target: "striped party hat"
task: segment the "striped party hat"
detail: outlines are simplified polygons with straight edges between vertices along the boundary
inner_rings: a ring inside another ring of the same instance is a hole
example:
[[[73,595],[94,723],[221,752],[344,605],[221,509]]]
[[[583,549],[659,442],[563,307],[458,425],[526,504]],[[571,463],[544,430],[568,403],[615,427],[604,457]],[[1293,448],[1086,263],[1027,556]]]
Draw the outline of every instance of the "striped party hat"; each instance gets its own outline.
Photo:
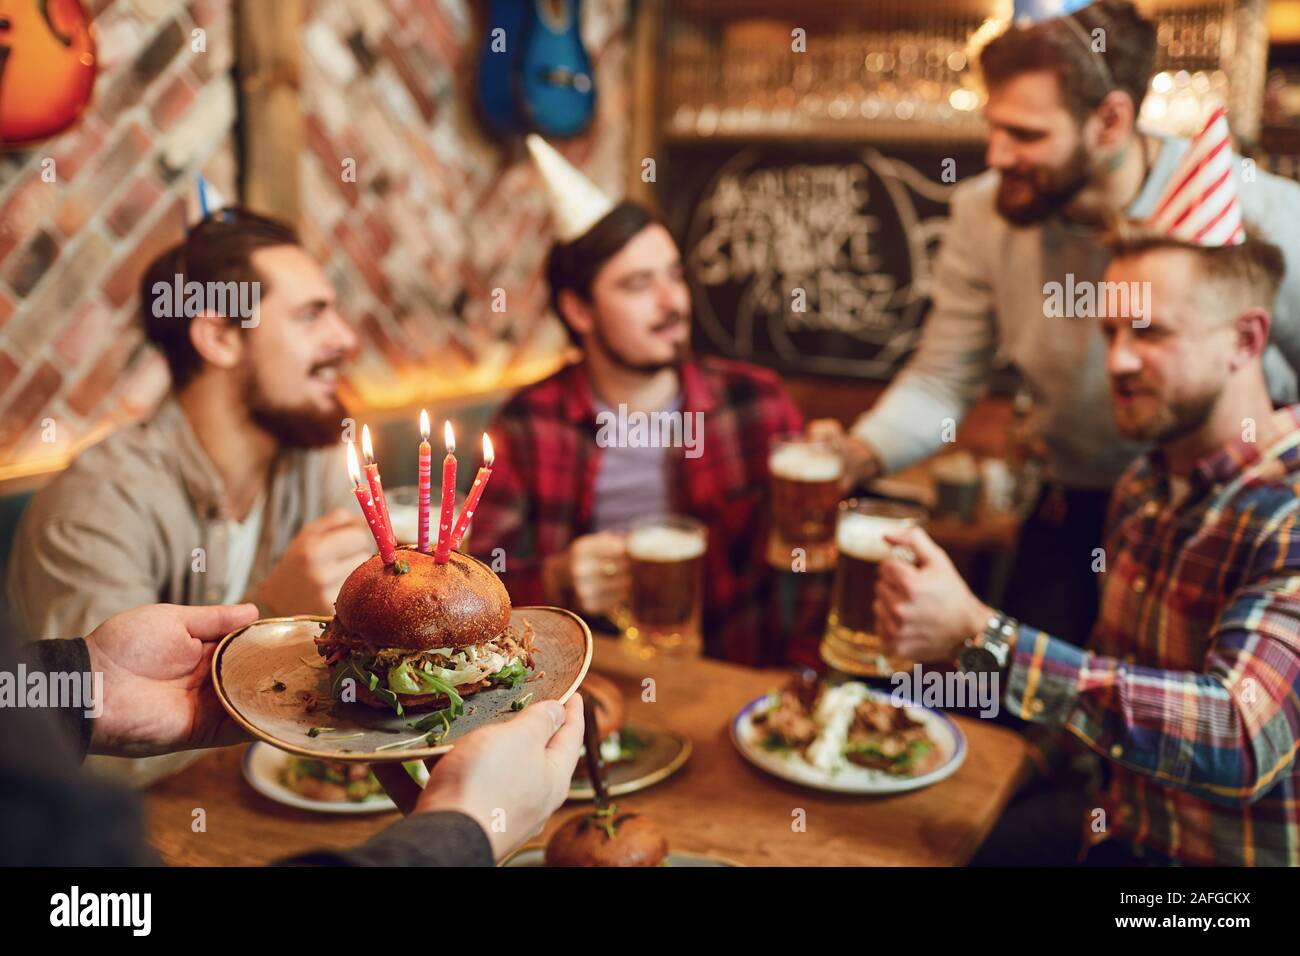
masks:
[[[1246,239],[1229,127],[1224,108],[1219,105],[1190,145],[1156,205],[1155,211],[1147,221],[1147,226],[1157,233],[1192,245],[1217,247],[1242,244]]]

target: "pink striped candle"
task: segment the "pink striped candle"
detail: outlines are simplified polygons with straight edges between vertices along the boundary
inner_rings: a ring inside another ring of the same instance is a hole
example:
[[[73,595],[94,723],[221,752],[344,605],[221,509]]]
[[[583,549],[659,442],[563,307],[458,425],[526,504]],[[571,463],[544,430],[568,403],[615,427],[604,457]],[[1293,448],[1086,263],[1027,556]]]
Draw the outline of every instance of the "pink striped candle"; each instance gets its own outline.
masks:
[[[455,526],[451,539],[451,548],[458,550],[466,533],[484,489],[490,477],[494,460],[494,451],[489,437],[485,432],[482,439],[483,447],[483,464],[477,473],[472,487]]]
[[[420,418],[420,431],[422,439],[419,445],[418,502],[418,538],[417,547],[420,552],[429,553],[430,549],[431,468],[431,447],[428,440],[430,431],[430,426],[427,411],[421,409]]]
[[[451,547],[451,536],[454,512],[457,464],[455,456],[455,441],[451,423],[447,421],[444,428],[444,441],[447,452],[443,462],[442,485],[442,495],[439,538],[435,553],[435,561],[440,564],[445,564],[449,559]]]

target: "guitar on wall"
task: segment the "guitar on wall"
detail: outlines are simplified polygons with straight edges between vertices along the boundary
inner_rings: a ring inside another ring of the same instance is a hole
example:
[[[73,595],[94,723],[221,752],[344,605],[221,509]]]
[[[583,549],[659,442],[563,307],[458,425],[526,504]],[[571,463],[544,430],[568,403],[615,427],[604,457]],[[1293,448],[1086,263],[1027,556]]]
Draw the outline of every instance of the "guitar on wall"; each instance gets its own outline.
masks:
[[[90,101],[97,69],[96,51],[89,16],[80,0],[0,0],[0,149],[28,146],[62,132],[76,121]]]
[[[498,135],[516,135],[532,130],[551,137],[567,137],[579,134],[589,126],[594,116],[595,90],[591,61],[580,36],[581,0],[492,0],[477,85],[479,104],[488,127]]]

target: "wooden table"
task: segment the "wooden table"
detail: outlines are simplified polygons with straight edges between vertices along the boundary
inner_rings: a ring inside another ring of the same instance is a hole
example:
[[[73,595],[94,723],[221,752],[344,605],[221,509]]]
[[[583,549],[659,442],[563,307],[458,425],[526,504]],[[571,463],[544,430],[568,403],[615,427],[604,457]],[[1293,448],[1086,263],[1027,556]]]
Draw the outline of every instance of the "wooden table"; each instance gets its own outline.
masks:
[[[729,737],[730,720],[743,704],[785,682],[781,671],[760,671],[704,659],[645,663],[625,657],[614,638],[597,637],[593,668],[614,680],[626,694],[628,721],[665,726],[690,736],[695,747],[690,760],[674,777],[642,792],[618,798],[617,802],[653,816],[666,832],[672,849],[720,856],[749,865],[962,865],[973,854],[1008,800],[1026,750],[1018,734],[983,720],[956,718],[970,744],[965,763],[951,778],[917,792],[886,797],[845,796],[802,788],[763,773],[740,757]],[[396,812],[354,817],[330,816],[292,809],[262,797],[245,784],[240,769],[243,746],[211,753],[179,774],[154,785],[147,794],[148,839],[170,865],[254,865],[316,847],[345,847],[361,841],[398,818]],[[546,837],[575,810],[568,804],[546,825]],[[193,832],[194,809],[205,810],[206,832]],[[644,679],[654,679],[654,702],[642,701]],[[800,816],[806,823],[802,833],[793,825]]]

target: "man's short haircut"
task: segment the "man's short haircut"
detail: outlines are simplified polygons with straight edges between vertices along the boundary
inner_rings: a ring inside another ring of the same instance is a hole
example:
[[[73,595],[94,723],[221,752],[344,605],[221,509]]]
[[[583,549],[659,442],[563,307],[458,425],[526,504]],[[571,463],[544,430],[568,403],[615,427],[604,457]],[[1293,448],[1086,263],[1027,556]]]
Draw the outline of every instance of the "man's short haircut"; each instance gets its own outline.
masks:
[[[258,250],[288,245],[299,246],[300,241],[293,227],[283,222],[255,214],[241,208],[229,208],[213,213],[192,228],[184,240],[160,253],[145,269],[140,286],[140,315],[148,340],[158,348],[168,363],[174,389],[184,387],[202,367],[202,359],[192,344],[189,331],[190,317],[183,308],[161,309],[162,315],[155,315],[155,285],[162,283],[170,290],[163,294],[169,301],[178,274],[182,283],[202,283],[261,282],[260,297],[265,299],[269,285],[253,266],[252,257]],[[236,316],[227,316],[234,322],[240,319]]]
[[[565,318],[559,304],[560,292],[571,290],[584,301],[590,302],[593,282],[606,263],[617,254],[638,234],[648,226],[663,223],[661,216],[651,208],[624,199],[582,236],[569,243],[555,243],[549,254],[546,270],[552,308],[564,324],[571,341],[579,346],[583,343]]]
[[[1056,76],[1064,107],[1081,124],[1114,88],[1124,91],[1132,98],[1136,114],[1141,110],[1154,67],[1157,46],[1155,24],[1145,19],[1129,0],[1099,0],[1069,15],[1022,26],[1013,25],[986,45],[979,55],[979,65],[986,89],[991,90],[1024,73],[1046,71]],[[1094,33],[1104,39],[1105,52],[1094,51]]]
[[[1231,308],[1239,312],[1251,308],[1263,308],[1272,311],[1286,272],[1286,263],[1282,250],[1251,227],[1247,225],[1245,242],[1237,246],[1205,247],[1188,243],[1154,232],[1142,225],[1128,220],[1112,224],[1107,237],[1107,245],[1113,259],[1137,257],[1151,251],[1167,249],[1184,250],[1193,253],[1198,264],[1198,278],[1202,283],[1217,287],[1224,295]]]

